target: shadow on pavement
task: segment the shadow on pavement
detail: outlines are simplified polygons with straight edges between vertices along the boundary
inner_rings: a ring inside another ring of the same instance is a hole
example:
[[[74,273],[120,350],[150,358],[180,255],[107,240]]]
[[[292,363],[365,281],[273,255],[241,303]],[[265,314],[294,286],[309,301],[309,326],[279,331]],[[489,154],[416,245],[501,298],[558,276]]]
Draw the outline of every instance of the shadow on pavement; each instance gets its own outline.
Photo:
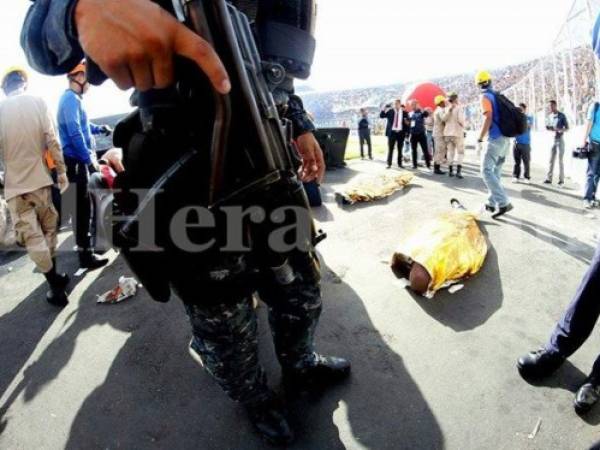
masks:
[[[508,224],[520,229],[534,237],[554,246],[570,256],[588,265],[589,265],[595,253],[595,249],[593,246],[581,241],[577,238],[571,237],[542,225],[533,223],[524,219],[514,219],[500,218],[498,222]]]
[[[390,346],[395,343],[395,337],[382,334],[372,322],[362,300],[355,291],[328,268],[324,266],[323,296],[325,309],[318,333],[317,345],[319,352],[347,357],[353,362],[352,375],[349,381],[329,391],[316,403],[305,400],[292,404],[291,420],[299,436],[295,449],[338,449],[353,448],[378,449],[403,449],[408,448],[439,449],[444,447],[444,437],[435,417],[404,364],[401,356]],[[358,444],[341,439],[340,433],[351,435]],[[335,414],[337,425],[332,421]]]
[[[430,299],[417,295],[409,290],[410,293],[421,308],[433,318],[457,332],[472,330],[486,323],[501,307],[504,299],[504,295],[500,275],[497,252],[488,239],[489,250],[484,265],[480,272],[472,278],[464,282],[465,287],[455,294],[451,294],[445,289],[437,293],[434,299]],[[487,234],[482,226],[482,231]]]
[[[48,288],[44,282],[18,305],[14,310],[0,318],[0,339],[2,343],[0,354],[0,395],[4,393],[12,381],[30,357],[40,341],[62,310],[48,304],[45,299]],[[25,393],[25,402],[33,399],[40,390],[58,376],[63,368],[69,361],[73,352],[77,335],[81,330],[69,326],[69,332],[74,332],[72,339],[65,341],[62,335],[51,343],[44,351],[40,358],[25,369],[22,379],[6,401],[0,407],[0,432],[7,426],[6,414],[8,410],[21,393]],[[67,289],[70,293],[82,278],[75,278],[71,275],[79,268],[77,256],[63,253],[59,257],[59,269],[69,274],[72,278]],[[70,319],[66,318],[65,323]]]
[[[3,250],[0,250],[0,266],[4,266],[9,264],[26,255],[26,251],[23,249],[18,249],[16,250],[11,250],[7,251]]]
[[[523,379],[529,384],[536,387],[541,387],[565,390],[575,395],[580,387],[583,385],[587,378],[586,374],[580,370],[567,360],[563,365],[556,373],[549,377],[541,380],[535,380]],[[600,405],[596,405],[592,410],[587,413],[577,415],[587,424],[595,426],[600,424]]]
[[[4,395],[7,389],[34,351],[40,341],[62,310],[46,303],[47,284],[40,275],[41,284],[36,288],[12,310],[0,317],[0,388],[0,398]],[[75,279],[72,275],[78,268],[77,256],[65,250],[70,247],[70,242],[64,242],[58,250],[58,261],[59,270],[67,273],[72,277],[67,291],[71,292],[81,278]],[[22,390],[23,384],[22,381],[7,401],[0,408],[0,434],[6,425],[5,413]],[[28,257],[19,252],[19,256]]]
[[[136,298],[118,305],[97,306],[91,296],[106,289],[107,277],[98,277],[87,290],[72,318],[66,320],[65,329],[45,350],[38,360],[26,369],[24,379],[11,397],[12,402],[22,392],[26,402],[30,401],[48,384],[69,383],[69,379],[61,379],[61,371],[72,357],[80,334],[96,326],[108,326],[127,334],[125,342],[117,352],[105,376],[106,368],[94,362],[109,350],[104,342],[94,343],[99,352],[89,354],[86,371],[102,370],[102,383],[87,395],[73,421],[65,448],[155,448],[250,449],[269,448],[252,431],[242,410],[231,402],[187,354],[190,328],[180,302],[176,300],[164,305],[150,301],[143,290]],[[349,357],[353,362],[353,375],[347,382],[330,390],[317,400],[301,401],[291,404],[291,421],[297,431],[298,439],[294,449],[341,449],[354,446],[351,436],[365,449],[425,448],[438,449],[445,447],[443,435],[434,415],[400,357],[390,346],[394,336],[382,336],[370,319],[363,302],[356,292],[324,267],[325,279],[323,283],[325,308],[316,343],[321,352]],[[258,310],[260,317],[261,356],[273,383],[280,377],[266,321],[266,307]],[[112,266],[120,273],[127,268],[119,258]],[[94,334],[86,333],[86,339],[94,339]]]
[[[531,380],[524,378],[523,379],[529,384],[536,387],[546,387],[548,388],[565,390],[575,394],[579,388],[585,381],[587,377],[585,373],[584,373],[567,360],[557,372],[551,376],[541,380]]]
[[[314,218],[320,222],[331,222],[334,220],[334,216],[326,205],[325,201],[321,206],[312,208],[312,213]]]
[[[47,289],[45,283],[32,291],[28,297],[24,299],[10,312],[0,317],[0,397],[4,395],[9,386],[30,357],[40,341],[57,317],[61,310],[50,305],[44,300]],[[6,421],[2,418],[11,401],[4,405],[0,406],[0,434],[6,426]]]
[[[553,185],[547,185],[540,183],[535,185],[535,188],[546,191],[551,193],[569,197],[576,200],[582,202],[582,196],[577,194],[577,190],[568,188],[562,188],[550,187]]]
[[[551,208],[555,208],[570,212],[570,213],[578,215],[583,216],[584,212],[583,208],[578,208],[555,202],[549,199],[540,191],[533,190],[529,189],[523,189],[521,192],[521,197],[526,200],[537,203],[543,206]]]

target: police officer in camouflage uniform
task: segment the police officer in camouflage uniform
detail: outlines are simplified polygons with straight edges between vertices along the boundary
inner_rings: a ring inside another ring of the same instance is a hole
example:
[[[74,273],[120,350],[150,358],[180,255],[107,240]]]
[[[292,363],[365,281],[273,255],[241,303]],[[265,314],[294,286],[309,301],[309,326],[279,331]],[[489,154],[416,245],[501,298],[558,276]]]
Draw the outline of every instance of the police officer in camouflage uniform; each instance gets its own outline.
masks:
[[[252,297],[256,291],[269,308],[269,318],[277,355],[281,365],[286,393],[296,393],[322,388],[347,376],[351,370],[349,362],[341,358],[321,356],[314,351],[314,334],[322,307],[319,279],[319,264],[313,249],[293,251],[282,267],[270,267],[253,251],[249,253],[226,253],[218,250],[205,252],[200,256],[180,250],[169,237],[159,242],[166,250],[159,254],[124,254],[152,295],[159,299],[168,299],[171,287],[183,301],[192,324],[193,334],[190,350],[230,397],[244,405],[254,426],[261,435],[273,444],[289,444],[293,436],[279,400],[267,386],[265,373],[258,360],[257,323]],[[30,10],[23,29],[22,44],[32,66],[45,73],[56,74],[67,72],[82,59],[84,50],[116,84],[123,89],[136,87],[142,104],[152,97],[154,92],[170,87],[174,79],[173,58],[177,54],[197,63],[217,91],[224,94],[230,90],[230,81],[218,56],[206,42],[174,19],[170,1],[126,0],[37,0]],[[321,150],[313,134],[314,129],[289,79],[282,92],[275,93],[281,112],[293,123],[295,140],[302,160],[300,178],[308,181],[322,177],[324,166]],[[166,194],[168,199],[157,205],[157,218],[172,217],[177,209],[191,205],[205,205],[197,193],[189,192],[189,180],[207,168],[199,166],[173,183]],[[258,13],[280,12],[280,16],[292,17],[306,1],[261,0],[232,2],[251,16]],[[178,146],[170,141],[150,143],[144,145],[144,164],[167,165],[165,145]],[[126,162],[128,177],[138,177],[135,161]],[[167,116],[180,131],[177,111]],[[125,143],[125,154],[134,153]],[[190,115],[181,114],[181,122]],[[162,151],[153,152],[153,145]]]

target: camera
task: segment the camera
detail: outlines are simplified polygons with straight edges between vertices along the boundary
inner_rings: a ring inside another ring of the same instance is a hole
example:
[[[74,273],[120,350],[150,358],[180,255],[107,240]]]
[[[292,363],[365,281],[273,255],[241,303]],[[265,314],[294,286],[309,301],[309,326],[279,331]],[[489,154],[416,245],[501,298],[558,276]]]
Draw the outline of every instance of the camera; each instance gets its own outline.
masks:
[[[588,159],[588,157],[592,155],[593,152],[588,143],[585,147],[580,147],[575,149],[573,152],[573,157],[577,159]]]

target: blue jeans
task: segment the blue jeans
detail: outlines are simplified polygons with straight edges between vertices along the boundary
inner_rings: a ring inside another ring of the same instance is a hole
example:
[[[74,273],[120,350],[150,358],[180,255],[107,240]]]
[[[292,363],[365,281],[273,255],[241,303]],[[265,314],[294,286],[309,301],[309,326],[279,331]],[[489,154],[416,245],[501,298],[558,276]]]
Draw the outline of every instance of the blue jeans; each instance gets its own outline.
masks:
[[[508,152],[510,148],[510,139],[505,137],[498,138],[489,140],[487,147],[482,156],[481,167],[481,173],[490,195],[488,202],[490,206],[506,207],[510,202],[502,185],[501,177],[503,164],[505,163]]]
[[[569,357],[584,344],[592,332],[600,315],[600,301],[598,301],[598,293],[600,289],[600,246],[598,246],[590,267],[587,272],[574,298],[558,323],[546,347],[550,352],[559,354],[565,357]],[[594,365],[593,374],[600,377],[600,356]]]
[[[600,144],[592,143],[591,147],[594,151],[594,154],[588,158],[588,164],[587,179],[585,193],[585,200],[593,201],[596,197],[596,194],[600,177]]]

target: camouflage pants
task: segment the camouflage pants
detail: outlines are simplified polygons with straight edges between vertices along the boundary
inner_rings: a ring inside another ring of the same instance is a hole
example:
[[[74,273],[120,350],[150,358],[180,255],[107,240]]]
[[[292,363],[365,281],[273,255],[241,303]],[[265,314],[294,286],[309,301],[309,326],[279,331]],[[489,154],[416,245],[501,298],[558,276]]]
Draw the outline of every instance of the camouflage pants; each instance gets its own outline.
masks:
[[[53,268],[53,259],[56,250],[57,239],[58,214],[52,203],[50,187],[45,187],[35,191],[17,196],[8,200],[8,206],[15,229],[18,244],[26,248],[31,259],[42,273],[47,273]]]
[[[192,325],[193,333],[193,348],[200,356],[206,370],[233,400],[246,404],[258,403],[269,395],[265,373],[259,362],[258,355],[257,319],[251,296],[243,296],[238,299],[226,299],[210,306],[199,304],[186,303],[186,309]],[[273,277],[267,275],[257,288],[261,300],[268,305],[270,325],[278,359],[283,368],[305,368],[316,362],[316,356],[313,343],[315,331],[322,308],[319,280],[309,265],[313,263],[306,257],[294,263],[294,281],[289,284],[281,284]]]

